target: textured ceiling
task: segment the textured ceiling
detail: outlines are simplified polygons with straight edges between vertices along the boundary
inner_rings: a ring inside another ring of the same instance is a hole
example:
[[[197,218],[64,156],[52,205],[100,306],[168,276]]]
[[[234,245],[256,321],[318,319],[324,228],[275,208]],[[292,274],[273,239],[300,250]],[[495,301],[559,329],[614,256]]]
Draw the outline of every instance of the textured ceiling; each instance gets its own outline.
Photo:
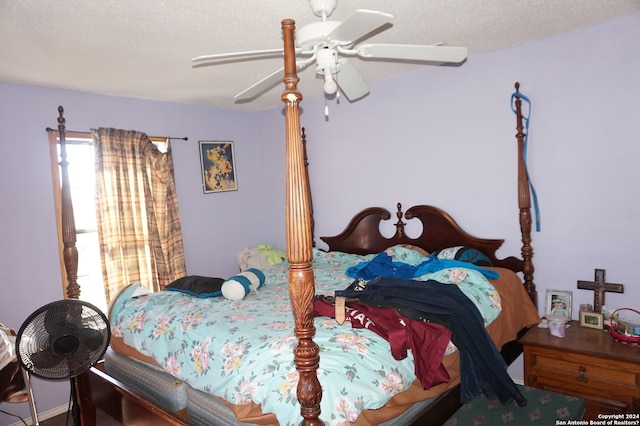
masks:
[[[280,23],[283,18],[293,18],[298,28],[320,19],[313,14],[307,0],[242,0],[228,1],[204,0],[119,0],[0,0],[0,81],[138,98],[187,103],[248,110],[261,110],[281,106],[280,95],[284,86],[278,86],[249,103],[234,104],[233,96],[282,66],[282,59],[265,59],[194,68],[190,59],[201,55],[282,47]],[[468,48],[470,56],[517,45],[612,19],[627,14],[640,13],[640,0],[368,0],[338,0],[338,6],[329,19],[343,21],[357,9],[379,10],[394,15],[393,26],[367,40],[380,43],[431,44],[439,42]],[[368,83],[418,69],[421,65],[351,59]],[[322,94],[322,82],[314,78],[314,71],[312,66],[300,74],[301,81],[298,87],[306,98]]]

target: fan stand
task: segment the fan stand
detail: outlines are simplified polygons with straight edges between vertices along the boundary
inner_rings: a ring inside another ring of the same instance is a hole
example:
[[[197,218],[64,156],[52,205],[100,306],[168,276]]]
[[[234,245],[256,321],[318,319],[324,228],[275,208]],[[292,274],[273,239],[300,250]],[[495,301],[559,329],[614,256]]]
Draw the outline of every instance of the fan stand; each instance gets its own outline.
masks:
[[[80,408],[79,404],[77,400],[77,393],[76,382],[73,376],[70,380],[71,393],[72,403],[71,412],[74,426],[81,426]]]
[[[16,337],[16,353],[20,366],[27,372],[46,379],[56,380],[69,379],[71,391],[70,401],[72,405],[71,412],[75,426],[80,426],[81,422],[80,406],[78,401],[76,376],[86,371],[102,358],[109,343],[110,326],[106,315],[90,303],[75,299],[65,299],[47,304],[34,312],[23,323]]]
[[[20,366],[21,373],[22,373],[25,385],[25,391],[27,395],[32,421],[32,426],[39,426],[39,421],[32,388],[31,386],[30,375],[28,371]]]

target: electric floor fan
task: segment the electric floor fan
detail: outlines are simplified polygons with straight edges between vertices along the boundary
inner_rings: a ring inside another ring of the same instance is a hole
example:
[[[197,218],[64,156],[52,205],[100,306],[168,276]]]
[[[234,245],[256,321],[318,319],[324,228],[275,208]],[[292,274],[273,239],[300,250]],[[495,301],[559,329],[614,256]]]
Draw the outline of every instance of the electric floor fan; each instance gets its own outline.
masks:
[[[48,304],[33,312],[25,321],[19,329],[16,340],[16,353],[20,366],[29,373],[44,379],[55,380],[70,379],[73,404],[72,413],[75,426],[80,424],[74,377],[86,372],[102,358],[109,343],[110,335],[110,328],[108,320],[104,313],[90,303],[74,299],[65,299]]]

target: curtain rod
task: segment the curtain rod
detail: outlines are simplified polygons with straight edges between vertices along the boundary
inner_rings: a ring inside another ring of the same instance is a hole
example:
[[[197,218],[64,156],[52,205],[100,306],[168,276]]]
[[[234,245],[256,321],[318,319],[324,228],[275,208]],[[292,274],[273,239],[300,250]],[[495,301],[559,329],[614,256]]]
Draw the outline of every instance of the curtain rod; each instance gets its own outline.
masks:
[[[174,137],[168,136],[167,139],[172,140],[181,140],[188,141],[188,137]],[[91,133],[86,131],[81,131],[65,130],[65,132],[76,133]],[[46,126],[46,131],[49,132],[57,132],[60,130],[47,127]],[[154,137],[156,136],[151,136]]]

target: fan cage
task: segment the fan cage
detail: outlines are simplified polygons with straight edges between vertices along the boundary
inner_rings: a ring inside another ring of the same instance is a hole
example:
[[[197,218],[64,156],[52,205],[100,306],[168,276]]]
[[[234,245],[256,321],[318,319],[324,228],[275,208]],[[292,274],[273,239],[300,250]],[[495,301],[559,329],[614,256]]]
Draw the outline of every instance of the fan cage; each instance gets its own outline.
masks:
[[[16,342],[16,351],[20,365],[34,375],[45,379],[58,380],[71,378],[83,373],[96,364],[103,356],[109,343],[110,333],[110,326],[106,315],[92,304],[84,301],[67,299],[47,304],[30,315],[20,328]]]

